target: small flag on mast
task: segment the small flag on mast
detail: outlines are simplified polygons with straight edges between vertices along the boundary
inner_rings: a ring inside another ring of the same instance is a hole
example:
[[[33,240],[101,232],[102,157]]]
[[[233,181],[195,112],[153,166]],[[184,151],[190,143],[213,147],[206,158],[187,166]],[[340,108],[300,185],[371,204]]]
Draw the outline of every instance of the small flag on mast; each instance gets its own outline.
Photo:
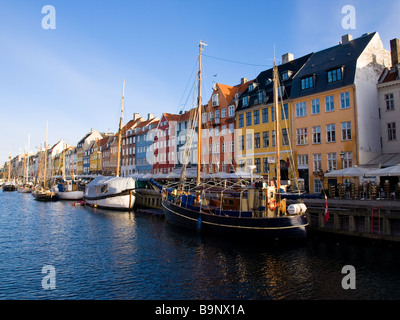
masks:
[[[329,219],[329,212],[328,207],[327,196],[325,195],[326,204],[325,205],[324,220],[325,223],[327,223]]]

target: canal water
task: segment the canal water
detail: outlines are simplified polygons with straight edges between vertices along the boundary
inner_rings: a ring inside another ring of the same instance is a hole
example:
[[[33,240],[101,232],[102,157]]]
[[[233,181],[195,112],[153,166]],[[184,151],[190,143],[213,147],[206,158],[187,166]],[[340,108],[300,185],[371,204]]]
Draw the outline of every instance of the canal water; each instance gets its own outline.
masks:
[[[327,239],[313,236],[305,241],[288,244],[276,242],[271,244],[247,239],[228,239],[186,231],[167,224],[163,218],[136,212],[120,212],[75,206],[70,202],[43,203],[35,201],[30,194],[0,192],[0,299],[58,299],[75,300],[80,299],[191,300],[246,300],[250,299],[285,300],[331,300],[400,299],[400,248],[395,246],[384,246],[367,242],[358,243],[345,239]],[[341,282],[351,283],[350,273],[342,273],[343,266],[353,266],[355,271],[355,289],[344,289]]]

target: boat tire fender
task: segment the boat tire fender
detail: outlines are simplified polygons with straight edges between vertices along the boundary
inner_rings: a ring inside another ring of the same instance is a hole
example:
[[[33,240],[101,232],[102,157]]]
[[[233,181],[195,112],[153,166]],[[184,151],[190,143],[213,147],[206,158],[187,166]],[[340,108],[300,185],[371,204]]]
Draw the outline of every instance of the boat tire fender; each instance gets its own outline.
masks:
[[[277,204],[275,199],[270,199],[269,204],[268,203],[269,208],[271,211],[275,211],[277,207]]]

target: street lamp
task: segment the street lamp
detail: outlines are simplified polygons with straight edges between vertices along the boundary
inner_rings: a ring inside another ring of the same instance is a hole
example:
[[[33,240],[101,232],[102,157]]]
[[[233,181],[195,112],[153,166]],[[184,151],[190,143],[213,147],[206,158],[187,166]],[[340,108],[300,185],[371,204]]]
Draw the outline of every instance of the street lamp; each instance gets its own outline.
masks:
[[[249,167],[251,175],[251,184],[253,184],[253,173],[256,168],[256,165],[251,165],[247,166]]]

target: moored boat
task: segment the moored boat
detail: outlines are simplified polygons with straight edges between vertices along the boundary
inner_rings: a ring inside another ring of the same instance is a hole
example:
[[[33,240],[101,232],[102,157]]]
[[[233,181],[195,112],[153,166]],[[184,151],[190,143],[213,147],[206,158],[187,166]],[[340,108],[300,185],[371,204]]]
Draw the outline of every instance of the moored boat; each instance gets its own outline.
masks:
[[[280,155],[279,142],[276,147],[277,178],[276,183],[270,186],[263,182],[247,185],[238,184],[222,188],[216,188],[201,182],[201,129],[199,125],[198,134],[197,186],[187,184],[183,177],[178,187],[164,187],[162,193],[162,205],[167,221],[171,224],[203,232],[209,232],[221,235],[230,235],[248,237],[259,237],[271,239],[301,239],[306,237],[308,222],[306,212],[307,208],[302,202],[286,206],[286,200],[281,196],[284,192],[280,182]],[[279,141],[279,129],[278,80],[278,73],[276,65],[274,65],[273,74],[273,87],[274,97],[276,140]],[[200,41],[199,52],[198,93],[199,92],[197,111],[197,123],[201,124],[202,107],[201,102],[201,54],[205,44]]]
[[[8,181],[3,184],[3,191],[6,192],[12,192],[17,190],[17,188],[14,182],[12,181]]]
[[[135,193],[136,181],[130,177],[120,177],[120,164],[121,142],[121,135],[123,116],[124,97],[125,85],[125,81],[124,79],[123,86],[121,108],[121,113],[118,134],[118,144],[117,161],[116,176],[100,176],[91,181],[85,188],[85,192],[84,197],[86,204],[96,207],[100,207],[109,209],[126,210],[132,210],[135,203]]]
[[[135,203],[135,180],[129,177],[99,176],[90,182],[86,187],[84,197],[86,204],[91,206],[112,209],[127,210],[131,210]]]
[[[67,180],[63,180],[53,186],[52,188],[53,190],[59,198],[61,200],[82,200],[84,197],[84,191],[80,190],[79,189],[79,181]]]
[[[38,188],[32,192],[32,196],[33,195],[35,200],[39,201],[48,202],[58,201],[59,198],[58,197],[54,192],[48,189],[45,189],[41,187]]]
[[[22,185],[17,188],[18,190],[18,192],[23,193],[32,193],[33,187],[33,185],[28,183],[26,183]]]

